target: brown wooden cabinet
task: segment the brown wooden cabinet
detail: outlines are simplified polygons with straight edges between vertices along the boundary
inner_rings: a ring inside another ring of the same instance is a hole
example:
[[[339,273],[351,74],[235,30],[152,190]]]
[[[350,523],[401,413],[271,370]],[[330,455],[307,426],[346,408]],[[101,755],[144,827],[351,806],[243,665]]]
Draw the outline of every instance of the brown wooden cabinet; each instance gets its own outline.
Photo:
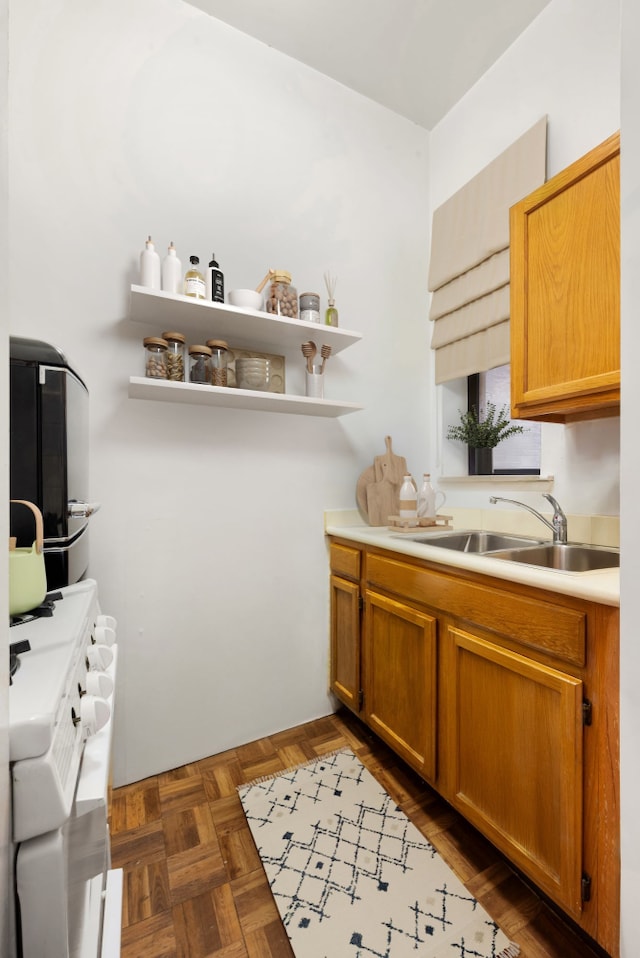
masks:
[[[611,955],[618,955],[619,913],[618,703],[618,609],[371,547],[331,539],[332,577],[332,688],[334,693],[480,830]],[[363,618],[359,632],[351,596],[364,596]]]
[[[372,591],[367,591],[365,605],[364,661],[363,667],[364,715],[368,725],[402,757],[431,783],[436,779],[436,646],[437,624],[435,617]]]
[[[454,646],[453,699],[452,713],[456,751],[454,771],[454,803],[457,808],[574,917],[579,917],[582,910],[583,756],[583,681],[460,629],[449,628],[450,639]]]
[[[511,303],[511,398],[513,418],[566,422],[619,414],[620,394],[620,185],[619,134],[615,134],[514,206],[510,214]]]
[[[346,705],[359,715],[361,708],[361,650],[360,617],[361,595],[359,587],[361,551],[352,547],[332,543],[330,549],[331,578],[330,582],[331,594],[331,622],[330,639],[331,643],[330,686],[335,695]]]

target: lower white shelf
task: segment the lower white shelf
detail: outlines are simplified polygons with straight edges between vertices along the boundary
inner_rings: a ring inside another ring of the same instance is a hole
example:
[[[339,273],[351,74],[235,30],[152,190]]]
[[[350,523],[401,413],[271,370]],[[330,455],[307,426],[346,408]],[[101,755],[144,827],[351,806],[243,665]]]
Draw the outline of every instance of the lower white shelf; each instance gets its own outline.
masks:
[[[204,385],[151,379],[144,377],[131,377],[129,381],[129,398],[157,401],[227,407],[330,418],[335,418],[363,409],[359,404],[322,399],[225,387],[216,387]]]

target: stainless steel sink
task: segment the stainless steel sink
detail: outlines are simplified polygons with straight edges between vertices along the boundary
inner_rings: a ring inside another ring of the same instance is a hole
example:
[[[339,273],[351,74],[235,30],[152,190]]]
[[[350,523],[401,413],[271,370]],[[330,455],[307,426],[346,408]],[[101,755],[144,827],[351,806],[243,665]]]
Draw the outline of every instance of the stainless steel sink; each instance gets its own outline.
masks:
[[[554,570],[570,572],[585,572],[619,567],[619,551],[601,546],[573,543],[548,543],[541,545],[524,548],[512,548],[492,552],[491,558],[502,559]]]
[[[406,534],[394,536],[413,542],[470,554],[481,555],[553,570],[569,572],[585,572],[619,567],[619,550],[602,546],[578,543],[553,543],[535,538],[477,530],[467,530],[440,534],[412,535],[410,539]]]
[[[482,554],[498,550],[513,549],[517,547],[543,545],[543,540],[526,537],[483,531],[472,530],[433,535],[412,536],[410,541],[466,553]],[[408,538],[404,534],[402,538]]]

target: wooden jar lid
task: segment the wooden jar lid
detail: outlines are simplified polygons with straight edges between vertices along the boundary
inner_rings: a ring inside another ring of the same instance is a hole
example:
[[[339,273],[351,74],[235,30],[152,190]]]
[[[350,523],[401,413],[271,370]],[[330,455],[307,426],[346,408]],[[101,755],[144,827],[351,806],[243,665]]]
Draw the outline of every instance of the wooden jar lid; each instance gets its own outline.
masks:
[[[162,333],[162,337],[166,340],[170,340],[179,342],[183,344],[186,342],[186,338],[182,333],[174,331],[167,331]]]

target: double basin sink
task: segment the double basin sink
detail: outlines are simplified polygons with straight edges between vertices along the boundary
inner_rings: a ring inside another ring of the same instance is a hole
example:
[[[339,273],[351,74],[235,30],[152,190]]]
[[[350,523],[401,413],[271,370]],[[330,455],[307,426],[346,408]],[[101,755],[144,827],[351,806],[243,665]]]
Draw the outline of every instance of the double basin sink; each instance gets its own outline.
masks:
[[[411,541],[435,547],[511,561],[552,570],[570,572],[585,572],[619,567],[619,550],[602,546],[578,543],[556,543],[527,537],[483,531],[471,530],[432,535],[412,536]],[[408,539],[405,533],[401,538]]]

